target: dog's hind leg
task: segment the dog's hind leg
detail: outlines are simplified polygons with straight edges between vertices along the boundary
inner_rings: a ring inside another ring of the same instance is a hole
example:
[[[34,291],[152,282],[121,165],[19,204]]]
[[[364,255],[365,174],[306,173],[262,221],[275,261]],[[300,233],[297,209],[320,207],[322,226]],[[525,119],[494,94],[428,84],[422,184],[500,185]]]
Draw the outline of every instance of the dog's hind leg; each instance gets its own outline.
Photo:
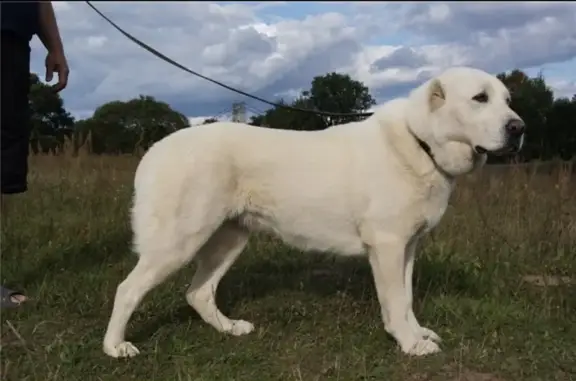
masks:
[[[407,244],[405,254],[405,288],[407,296],[409,302],[408,321],[410,324],[414,333],[424,338],[428,338],[436,342],[441,342],[441,338],[432,330],[420,325],[415,316],[413,309],[413,272],[415,257],[415,253],[418,241],[418,238],[413,238],[413,240]]]
[[[216,304],[216,293],[219,282],[243,250],[248,242],[249,232],[229,221],[220,227],[199,252],[195,258],[197,262],[197,270],[186,293],[187,302],[193,307],[205,322],[211,325],[218,331],[235,335],[249,334],[254,328],[252,323],[242,320],[231,320],[220,311]]]
[[[138,349],[129,342],[125,341],[125,332],[126,326],[134,310],[148,292],[190,261],[196,253],[208,239],[214,230],[206,227],[193,234],[188,234],[185,245],[181,242],[173,242],[166,245],[167,240],[156,241],[152,239],[157,237],[147,237],[148,244],[140,246],[140,258],[135,267],[123,282],[118,286],[112,312],[103,343],[103,351],[111,357],[132,357],[139,353]]]

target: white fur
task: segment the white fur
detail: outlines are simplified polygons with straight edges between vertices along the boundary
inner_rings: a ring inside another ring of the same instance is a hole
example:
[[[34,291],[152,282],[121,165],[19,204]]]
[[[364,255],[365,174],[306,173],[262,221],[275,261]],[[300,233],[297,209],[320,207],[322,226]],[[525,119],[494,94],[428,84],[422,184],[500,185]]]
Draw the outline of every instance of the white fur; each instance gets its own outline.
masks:
[[[445,212],[455,176],[467,173],[485,162],[486,156],[475,153],[473,147],[479,145],[495,152],[506,145],[504,127],[509,118],[519,118],[505,103],[509,93],[498,79],[484,72],[469,68],[453,68],[417,88],[406,98],[389,101],[364,121],[336,126],[316,133],[269,129],[234,123],[218,123],[181,130],[156,143],[144,156],[136,172],[132,221],[135,249],[140,257],[136,267],[119,286],[103,346],[105,353],[116,358],[138,355],[138,350],[124,339],[126,325],[132,313],[146,293],[194,258],[198,266],[185,298],[205,321],[219,331],[237,335],[249,334],[255,328],[250,322],[229,319],[216,306],[215,295],[219,282],[246,245],[250,231],[272,231],[288,244],[306,250],[329,251],[343,255],[367,255],[372,268],[385,328],[396,340],[404,353],[421,356],[439,351],[437,334],[419,324],[412,310],[412,273],[417,242],[421,235],[435,226]],[[416,140],[416,136],[428,144],[436,161],[431,160]],[[489,96],[489,102],[479,103],[470,98],[484,90]]]

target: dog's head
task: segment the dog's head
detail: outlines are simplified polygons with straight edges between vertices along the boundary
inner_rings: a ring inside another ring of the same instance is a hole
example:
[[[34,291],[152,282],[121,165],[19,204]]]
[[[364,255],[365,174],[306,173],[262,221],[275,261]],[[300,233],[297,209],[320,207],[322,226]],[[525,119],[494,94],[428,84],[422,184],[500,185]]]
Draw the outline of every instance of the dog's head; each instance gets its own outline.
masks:
[[[500,154],[518,152],[523,145],[525,125],[522,119],[509,107],[510,99],[510,93],[504,84],[496,77],[481,70],[464,67],[458,67],[447,70],[418,89],[421,97],[425,97],[428,107],[428,120],[432,123],[427,123],[434,140],[438,145],[443,146],[448,143],[457,142],[468,144],[477,154],[491,153]]]

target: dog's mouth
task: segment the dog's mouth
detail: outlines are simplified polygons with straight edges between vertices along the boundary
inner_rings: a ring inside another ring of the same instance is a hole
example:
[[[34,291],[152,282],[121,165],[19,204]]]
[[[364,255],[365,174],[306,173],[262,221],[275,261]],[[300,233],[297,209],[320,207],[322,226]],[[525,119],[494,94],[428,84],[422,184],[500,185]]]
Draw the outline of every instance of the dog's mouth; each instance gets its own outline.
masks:
[[[489,150],[481,146],[475,146],[474,149],[476,153],[481,154],[489,154],[497,156],[509,155],[517,153],[519,151],[519,147],[516,145],[510,145],[503,148],[496,150]]]
[[[488,153],[488,149],[487,151],[484,147],[479,146],[475,146],[475,148],[474,148],[476,153],[480,154],[484,154]]]

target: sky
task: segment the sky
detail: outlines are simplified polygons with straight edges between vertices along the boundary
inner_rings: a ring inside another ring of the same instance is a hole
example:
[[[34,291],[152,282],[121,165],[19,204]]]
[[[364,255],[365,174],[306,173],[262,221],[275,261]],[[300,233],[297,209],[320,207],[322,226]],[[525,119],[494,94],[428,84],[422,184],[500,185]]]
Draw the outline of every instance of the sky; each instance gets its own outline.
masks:
[[[519,68],[531,75],[542,73],[558,97],[576,94],[576,2],[274,2],[267,2],[92,2],[96,7],[126,31],[187,67],[211,78],[272,101],[280,98],[289,99],[309,87],[313,77],[333,71],[347,74],[367,85],[378,103],[406,94],[425,80],[451,66],[460,65],[476,67],[495,74]],[[66,108],[77,118],[89,118],[97,107],[110,101],[131,99],[141,94],[154,96],[190,118],[192,125],[212,116],[228,118],[232,102],[245,101],[249,114],[265,110],[268,106],[225,89],[183,71],[161,60],[124,37],[83,2],[53,2],[71,71],[68,86],[61,94]],[[32,70],[43,78],[45,51],[36,36],[32,43]]]

